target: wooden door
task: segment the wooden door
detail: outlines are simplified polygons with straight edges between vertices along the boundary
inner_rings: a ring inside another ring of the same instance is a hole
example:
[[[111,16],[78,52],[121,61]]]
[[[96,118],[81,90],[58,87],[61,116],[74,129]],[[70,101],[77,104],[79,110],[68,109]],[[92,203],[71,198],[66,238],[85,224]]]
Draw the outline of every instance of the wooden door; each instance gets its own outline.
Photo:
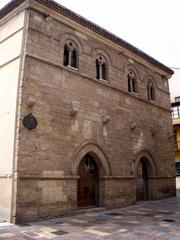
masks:
[[[91,156],[87,154],[83,159],[80,164],[79,169],[79,175],[80,177],[78,181],[78,185],[77,202],[77,206],[80,207],[86,207],[97,206],[98,202],[98,170],[96,164],[94,160]]]

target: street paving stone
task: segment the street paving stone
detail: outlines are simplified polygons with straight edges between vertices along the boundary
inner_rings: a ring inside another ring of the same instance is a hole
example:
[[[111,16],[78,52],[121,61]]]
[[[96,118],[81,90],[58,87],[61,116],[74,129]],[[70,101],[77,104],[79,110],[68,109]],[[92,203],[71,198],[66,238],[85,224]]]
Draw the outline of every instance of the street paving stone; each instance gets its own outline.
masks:
[[[31,223],[15,225],[7,223],[0,223],[0,239],[11,240],[31,240],[35,239],[40,240],[49,240],[47,239],[58,240],[108,240],[180,240],[180,197],[172,198],[165,200],[146,202],[128,207],[100,212],[82,214],[66,217],[59,218]]]

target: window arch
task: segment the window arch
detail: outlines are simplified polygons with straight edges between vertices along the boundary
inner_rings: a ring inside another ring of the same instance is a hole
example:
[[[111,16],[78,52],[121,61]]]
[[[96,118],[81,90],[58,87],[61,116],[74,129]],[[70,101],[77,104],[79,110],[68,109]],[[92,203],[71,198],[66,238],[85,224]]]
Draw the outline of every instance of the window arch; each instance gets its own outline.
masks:
[[[78,51],[76,46],[73,42],[69,40],[69,42],[68,40],[64,46],[64,52],[63,61],[63,65],[67,67],[70,67],[78,69]]]
[[[107,63],[105,59],[102,55],[98,55],[100,56],[97,56],[96,61],[96,79],[104,80],[108,80],[107,73]]]
[[[133,72],[135,71],[130,70],[128,73],[128,91],[130,92],[137,93],[137,78],[135,73]]]
[[[155,88],[153,83],[151,82],[153,81],[148,80],[147,87],[147,96],[149,101],[152,101],[150,100],[155,101]]]

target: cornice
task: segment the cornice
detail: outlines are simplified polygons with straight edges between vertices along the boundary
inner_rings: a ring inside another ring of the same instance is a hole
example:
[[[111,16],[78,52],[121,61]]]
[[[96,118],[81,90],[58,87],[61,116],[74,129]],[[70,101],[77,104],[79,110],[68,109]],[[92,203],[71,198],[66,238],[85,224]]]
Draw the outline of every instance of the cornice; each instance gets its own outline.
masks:
[[[79,15],[57,3],[51,0],[30,0],[26,2],[31,3],[31,6],[38,7],[40,11],[42,7],[52,12],[52,14],[57,15],[61,17],[61,21],[63,20],[70,24],[76,25],[76,28],[81,28],[82,33],[86,30],[86,34],[90,34],[94,37],[100,38],[100,41],[105,41],[106,44],[110,43],[118,47],[119,51],[132,58],[139,62],[143,63],[145,65],[149,64],[151,68],[157,71],[161,69],[162,73],[160,73],[168,78],[175,72],[169,68],[152,57],[120,38],[110,32]],[[3,8],[0,12],[0,20],[4,18],[5,16],[25,2],[27,0],[13,0]]]

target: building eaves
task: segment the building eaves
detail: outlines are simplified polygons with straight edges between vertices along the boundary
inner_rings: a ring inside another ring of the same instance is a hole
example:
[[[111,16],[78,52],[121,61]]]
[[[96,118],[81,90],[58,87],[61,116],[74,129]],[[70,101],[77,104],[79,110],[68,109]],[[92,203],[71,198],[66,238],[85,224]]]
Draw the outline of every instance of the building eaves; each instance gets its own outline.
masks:
[[[177,102],[173,102],[172,101],[171,106],[174,107],[180,106],[180,102],[179,101]]]
[[[174,73],[172,69],[169,68],[152,57],[127,42],[101,27],[94,23],[79,15],[68,9],[56,2],[52,0],[33,0],[45,6],[46,6],[64,16],[85,27],[103,37],[124,48],[128,50],[134,54],[142,58],[153,65],[159,68],[167,73],[171,75]],[[6,6],[0,10],[0,19],[1,19],[6,16],[6,15],[26,1],[27,0],[13,0],[9,3]]]

